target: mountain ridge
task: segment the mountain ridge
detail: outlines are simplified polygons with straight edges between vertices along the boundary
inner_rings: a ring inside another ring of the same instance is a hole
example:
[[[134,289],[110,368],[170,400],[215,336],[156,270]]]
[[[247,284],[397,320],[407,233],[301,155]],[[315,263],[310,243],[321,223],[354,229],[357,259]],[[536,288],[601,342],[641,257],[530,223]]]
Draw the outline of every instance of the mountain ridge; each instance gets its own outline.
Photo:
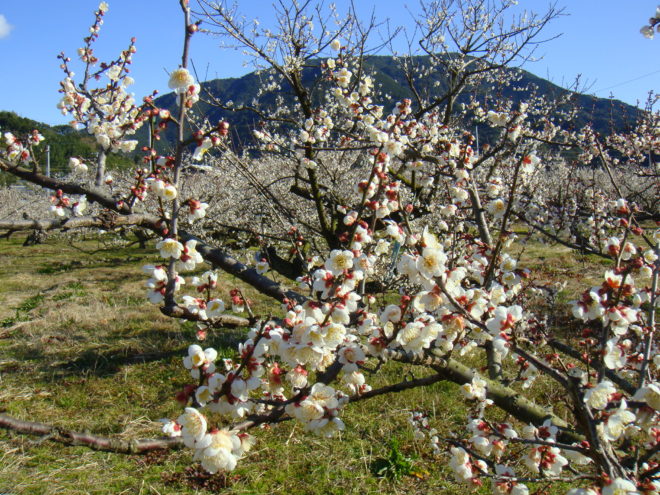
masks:
[[[520,78],[520,82],[515,86],[526,87],[533,86],[538,88],[538,93],[552,97],[571,95],[578,110],[578,117],[570,123],[575,129],[591,122],[596,132],[603,134],[624,131],[634,123],[643,111],[620,100],[598,97],[572,91],[553,83],[526,70],[518,68],[507,68]],[[387,113],[397,102],[404,98],[413,98],[413,93],[406,85],[405,76],[392,55],[373,55],[365,57],[364,66],[372,74],[375,84],[390,96],[384,101],[375,102],[384,106]],[[225,102],[233,101],[235,107],[252,102],[257,96],[264,70],[251,72],[239,77],[213,79],[202,83],[202,95],[206,94],[219,101]],[[240,149],[253,142],[252,132],[258,125],[260,120],[257,115],[249,111],[237,112],[216,107],[200,100],[197,105],[202,114],[211,122],[228,121],[232,129],[232,139],[234,147]],[[303,80],[310,83],[314,80],[321,80],[320,59],[309,60],[303,71]],[[259,99],[265,108],[272,107],[278,95],[283,97],[287,104],[293,103],[293,95],[284,90],[267,93]],[[175,95],[171,92],[156,98],[155,105],[172,110],[176,107]],[[503,95],[518,103],[530,95],[530,91],[516,91],[508,87],[502,87]],[[457,103],[465,103],[470,93],[466,92],[458,98]],[[165,134],[166,141],[173,143],[173,131],[168,130]],[[428,56],[414,58],[415,63],[423,64]],[[428,85],[443,83],[439,78],[428,80]],[[490,129],[484,129],[484,137],[488,139]],[[475,88],[485,94],[489,88]]]
[[[581,109],[572,125],[579,128],[590,121],[597,132],[607,134],[612,131],[623,131],[641,115],[642,110],[619,100],[596,97],[568,90],[530,72],[519,68],[508,68],[521,78],[519,86],[536,86],[540,94],[561,96],[571,94],[577,107]],[[13,112],[0,111],[0,130],[21,133],[37,127],[51,143],[53,165],[55,169],[66,162],[68,155],[88,157],[94,154],[92,137],[83,131],[77,131],[65,125],[52,126],[19,116]],[[374,82],[390,97],[377,103],[385,105],[386,112],[390,110],[396,102],[404,98],[413,98],[412,92],[406,87],[404,74],[392,55],[373,55],[365,57],[364,67],[373,74]],[[218,78],[201,83],[203,91],[219,101],[235,101],[235,107],[250,103],[257,97],[264,71],[253,71],[240,77]],[[200,100],[196,107],[211,123],[225,120],[230,123],[232,142],[234,149],[242,149],[253,144],[253,130],[260,124],[257,115],[249,111],[240,112],[221,109]],[[310,84],[321,77],[321,59],[310,60],[303,72],[303,79]],[[293,95],[282,90],[265,94],[260,100],[266,108],[274,106],[279,96],[288,104],[293,103]],[[175,93],[166,93],[155,100],[155,106],[172,110],[176,107]],[[137,160],[137,150],[131,158],[113,157],[110,168],[124,167]],[[500,88],[504,89],[503,94],[516,102],[524,101],[529,92]],[[175,132],[172,126],[164,134],[160,148],[170,147],[175,142]],[[146,127],[142,127],[135,136],[142,142],[146,142]],[[490,128],[485,127],[480,134],[485,143],[489,138]],[[323,92],[317,87],[314,97],[318,100]],[[458,98],[458,103],[465,103],[468,93]],[[429,86],[442,81],[437,78],[428,81]],[[425,63],[424,57],[418,57],[413,60],[421,64]],[[476,88],[487,95],[489,88]]]

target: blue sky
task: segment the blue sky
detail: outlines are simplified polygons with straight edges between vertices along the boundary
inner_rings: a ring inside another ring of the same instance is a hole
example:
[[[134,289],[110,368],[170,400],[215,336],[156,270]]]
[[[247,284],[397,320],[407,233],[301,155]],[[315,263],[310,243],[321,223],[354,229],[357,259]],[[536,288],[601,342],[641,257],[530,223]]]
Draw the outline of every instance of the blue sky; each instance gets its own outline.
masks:
[[[649,89],[660,93],[660,38],[648,40],[639,35],[639,29],[655,11],[657,0],[633,0],[623,4],[617,0],[559,0],[556,6],[565,8],[567,15],[556,20],[547,30],[548,37],[559,34],[563,36],[539,47],[537,55],[543,55],[543,60],[524,66],[527,70],[558,84],[569,85],[579,73],[589,92],[604,97],[611,95],[632,104],[645,99]],[[60,97],[57,92],[62,75],[55,56],[62,50],[74,59],[91,22],[98,4],[97,0],[68,0],[64,1],[0,1],[0,54],[4,62],[3,75],[0,79],[0,110],[12,110],[23,116],[53,124],[67,123],[68,119],[60,114],[55,106]],[[136,81],[133,90],[139,98],[155,89],[167,92],[167,72],[176,68],[180,58],[181,18],[177,0],[108,0],[110,6],[96,50],[103,60],[115,57],[132,36],[136,36],[138,51],[135,56],[132,75]],[[240,52],[218,48],[218,41],[200,34],[193,37],[192,58],[199,72],[209,78],[239,76],[250,70],[243,65],[244,57]],[[419,12],[418,2],[403,0],[356,0],[359,10],[366,15],[374,8],[378,19],[390,18],[390,24],[411,27],[410,12]],[[248,17],[259,17],[262,26],[269,24],[273,11],[270,0],[240,0],[240,10]],[[550,2],[539,0],[520,0],[520,7],[535,11],[543,11]],[[347,0],[335,0],[339,10],[346,7]]]

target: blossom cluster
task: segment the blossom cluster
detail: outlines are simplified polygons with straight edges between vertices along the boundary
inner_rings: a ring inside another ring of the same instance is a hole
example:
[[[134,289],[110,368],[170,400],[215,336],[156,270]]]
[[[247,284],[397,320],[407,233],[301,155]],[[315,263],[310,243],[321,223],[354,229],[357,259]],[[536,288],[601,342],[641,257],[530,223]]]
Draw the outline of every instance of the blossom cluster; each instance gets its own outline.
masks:
[[[135,40],[131,40],[129,47],[121,52],[118,58],[109,63],[100,63],[95,53],[93,46],[98,37],[108,6],[106,2],[101,2],[95,14],[95,22],[90,28],[90,35],[84,39],[84,46],[78,49],[79,58],[85,67],[83,80],[78,85],[75,81],[75,74],[70,67],[71,59],[62,54],[57,57],[61,60],[61,67],[65,73],[65,77],[60,84],[61,99],[58,106],[64,116],[69,115],[73,117],[72,125],[76,128],[83,127],[94,137],[99,148],[105,152],[119,152],[128,153],[134,151],[138,140],[128,138],[140,128],[144,119],[141,109],[136,103],[132,94],[128,93],[127,88],[135,82],[129,74],[133,56],[136,51]],[[93,88],[90,83],[107,78],[108,83]]]
[[[36,129],[25,139],[19,139],[10,132],[5,132],[3,135],[5,149],[3,154],[10,163],[30,164],[32,158],[31,147],[38,145],[45,139]]]
[[[212,474],[221,471],[230,471],[234,469],[238,460],[253,446],[253,438],[249,434],[223,429],[215,429],[207,430],[207,420],[196,408],[188,407],[182,415],[174,422],[166,421],[163,430],[174,437],[181,437],[185,445],[195,451],[194,460],[200,462],[203,468]]]

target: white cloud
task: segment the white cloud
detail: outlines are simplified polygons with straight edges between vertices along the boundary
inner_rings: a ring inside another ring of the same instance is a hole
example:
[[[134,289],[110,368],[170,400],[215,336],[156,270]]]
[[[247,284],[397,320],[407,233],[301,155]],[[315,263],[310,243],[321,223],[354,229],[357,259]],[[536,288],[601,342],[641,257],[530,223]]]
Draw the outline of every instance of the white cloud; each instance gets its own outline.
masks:
[[[4,15],[0,14],[0,39],[8,37],[10,33],[13,28],[13,26],[9,24]]]

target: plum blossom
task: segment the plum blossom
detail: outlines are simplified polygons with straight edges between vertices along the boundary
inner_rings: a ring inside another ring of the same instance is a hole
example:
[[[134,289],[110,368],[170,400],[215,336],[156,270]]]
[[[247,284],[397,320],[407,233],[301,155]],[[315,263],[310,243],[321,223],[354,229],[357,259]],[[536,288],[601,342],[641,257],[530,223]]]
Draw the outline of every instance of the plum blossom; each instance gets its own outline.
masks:
[[[605,349],[605,353],[603,359],[604,364],[610,369],[620,369],[626,365],[626,357],[623,351],[618,344],[618,338],[614,338],[607,341]]]
[[[337,83],[340,87],[344,88],[348,87],[349,84],[352,77],[353,73],[344,67],[338,71],[333,74],[336,79]]]
[[[180,271],[187,271],[194,270],[196,266],[204,261],[202,256],[196,249],[198,240],[192,239],[186,242],[180,254],[177,258],[176,268]]]
[[[203,448],[198,448],[195,453],[194,459],[200,461],[201,465],[210,473],[213,474],[219,471],[232,471],[236,466],[238,460],[243,453],[249,449],[248,442],[243,443],[236,432],[223,429],[211,431],[207,436],[206,442],[204,442],[209,444]]]
[[[539,157],[532,153],[523,157],[521,171],[526,174],[530,174],[534,172],[538,166],[541,161]]]
[[[74,202],[72,206],[72,209],[74,216],[82,216],[87,208],[88,205],[86,196],[84,195],[77,200],[79,201]]]
[[[487,207],[487,211],[496,219],[502,218],[506,210],[507,204],[501,199],[496,199],[488,203]]]
[[[526,466],[534,472],[542,472],[545,476],[556,477],[560,475],[564,466],[568,465],[568,460],[562,456],[559,448],[547,446],[540,446],[531,449],[523,459]]]
[[[262,275],[268,272],[270,266],[268,262],[264,260],[261,260],[256,263],[255,268],[258,274]]]
[[[445,253],[440,249],[429,247],[423,249],[422,254],[417,260],[416,265],[421,275],[429,279],[440,276],[444,273],[447,257]]]
[[[352,251],[344,250],[333,250],[325,264],[325,267],[332,275],[337,276],[341,274],[346,270],[353,268],[354,255]]]
[[[187,407],[182,415],[178,417],[177,422],[181,427],[181,436],[186,446],[192,448],[201,448],[208,445],[211,439],[207,437],[207,422],[205,417],[195,408]]]
[[[355,344],[343,347],[339,351],[339,361],[343,366],[343,371],[346,373],[351,373],[357,371],[359,364],[363,364],[366,360],[366,355],[361,347]]]
[[[69,160],[68,165],[70,170],[71,170],[75,173],[84,173],[88,171],[88,169],[87,165],[82,162],[79,158],[74,157],[70,157]]]
[[[166,184],[168,185],[165,185],[160,196],[163,199],[167,201],[171,201],[175,199],[177,196],[177,190],[175,186],[171,184]]]
[[[209,207],[208,203],[202,202],[195,200],[191,199],[186,202],[189,209],[187,211],[188,215],[188,219],[191,223],[206,216],[206,211]]]
[[[587,390],[584,396],[584,401],[590,408],[601,410],[605,409],[610,399],[610,396],[616,392],[616,389],[612,383],[608,380],[604,380],[595,386]]]
[[[456,481],[463,483],[468,483],[477,475],[481,472],[486,472],[488,471],[486,463],[480,460],[472,460],[467,452],[462,447],[453,447],[450,449],[451,455],[449,466],[453,471]]]
[[[286,405],[286,412],[305,425],[305,429],[322,436],[331,436],[336,432],[344,429],[344,424],[337,416],[337,414],[340,404],[336,396],[336,392],[332,387],[319,383],[315,383],[310,390],[310,395],[299,403]]]
[[[649,25],[645,25],[640,29],[640,33],[646,38],[649,39],[653,39],[655,31],[653,27]]]
[[[173,90],[178,94],[186,92],[190,86],[194,85],[195,81],[193,77],[186,68],[179,68],[172,72],[168,83],[168,87]]]
[[[162,432],[170,437],[178,437],[182,435],[182,430],[181,426],[176,422],[169,419],[162,419],[158,421],[163,422]]]
[[[308,373],[302,366],[298,365],[290,370],[286,375],[286,379],[291,385],[295,389],[301,389],[307,385],[307,379]]]
[[[182,299],[182,304],[191,314],[196,315],[202,320],[206,320],[207,318],[206,309],[205,311],[206,305],[204,300],[187,295],[184,295]]]
[[[219,471],[231,471],[235,469],[238,459],[230,450],[223,448],[214,448],[212,445],[203,449],[201,448],[197,449],[193,458],[194,460],[199,461],[204,469],[211,474],[215,474]]]
[[[157,305],[163,301],[167,286],[168,280],[167,272],[165,268],[161,266],[145,265],[142,270],[151,277],[145,284],[148,289],[147,296],[150,302]],[[183,278],[177,275],[175,279],[174,290],[178,291],[185,282]]]
[[[402,313],[400,306],[396,305],[388,305],[382,312],[380,316],[380,321],[384,324],[388,322],[396,323],[400,321]]]
[[[65,215],[65,211],[61,206],[53,205],[49,207],[49,211],[56,217],[64,217]]]
[[[217,359],[218,354],[216,350],[212,348],[208,348],[204,350],[198,345],[194,344],[188,347],[188,356],[183,359],[183,363],[185,368],[190,370],[193,378],[198,379],[200,375],[200,369],[204,368],[208,374],[212,374],[215,369],[214,361]]]
[[[499,306],[495,309],[494,316],[487,321],[486,325],[492,336],[496,336],[502,333],[508,333],[511,329],[515,327],[516,323],[522,319],[522,307],[515,305],[509,307]]]
[[[493,111],[489,111],[487,114],[487,118],[492,125],[498,127],[502,127],[506,125],[508,121],[508,115],[505,113],[500,113]]]
[[[212,139],[208,138],[203,139],[201,143],[197,146],[191,158],[196,161],[201,161],[205,154],[213,147],[213,143]]]
[[[499,481],[494,481],[493,486],[493,493],[496,495],[528,495],[529,493],[527,486],[519,482],[515,481],[516,477],[515,473],[512,468],[498,464],[495,467],[495,471]]]
[[[610,483],[605,485],[602,489],[602,495],[635,495],[639,494],[636,485],[630,481],[622,478],[616,478]]]
[[[627,409],[627,404],[625,400],[622,400],[619,409],[613,414],[607,418],[606,422],[599,424],[597,428],[598,428],[603,437],[610,441],[615,441],[619,439],[624,432],[627,426],[634,421],[635,421],[636,417],[634,413]]]
[[[587,465],[593,462],[593,459],[579,452],[574,450],[564,449],[563,454],[573,465],[578,465],[582,466]]]
[[[184,246],[180,242],[175,239],[171,238],[167,238],[160,241],[156,244],[156,249],[160,250],[160,257],[166,258],[179,259],[184,250]]]
[[[648,405],[650,407],[657,411],[660,411],[660,386],[656,383],[650,383],[645,386],[640,388],[636,393],[633,398],[633,400],[646,402]]]
[[[208,318],[214,318],[222,314],[225,310],[225,305],[223,301],[219,299],[211,299],[206,305],[206,314]]]
[[[601,303],[602,301],[606,300],[606,296],[601,297],[596,290],[591,290],[591,291],[583,295],[582,300],[572,302],[572,312],[575,317],[584,321],[596,319],[604,315],[605,313],[605,309]]]
[[[477,376],[474,376],[471,382],[463,384],[461,387],[461,391],[465,398],[472,400],[477,400],[482,401],[486,399],[487,387],[487,382]]]
[[[176,198],[177,194],[176,187],[159,179],[149,178],[147,182],[149,190],[153,192],[156,196],[162,199],[167,201],[171,201]]]

